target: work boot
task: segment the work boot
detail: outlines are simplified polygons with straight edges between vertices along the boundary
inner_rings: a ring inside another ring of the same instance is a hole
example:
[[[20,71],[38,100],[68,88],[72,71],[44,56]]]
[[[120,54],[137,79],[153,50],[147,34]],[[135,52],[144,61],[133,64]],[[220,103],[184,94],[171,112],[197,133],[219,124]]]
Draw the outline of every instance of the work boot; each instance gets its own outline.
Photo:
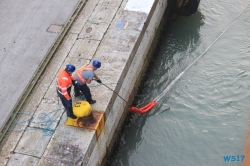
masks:
[[[92,104],[96,103],[96,100],[87,101],[90,103],[88,104]]]

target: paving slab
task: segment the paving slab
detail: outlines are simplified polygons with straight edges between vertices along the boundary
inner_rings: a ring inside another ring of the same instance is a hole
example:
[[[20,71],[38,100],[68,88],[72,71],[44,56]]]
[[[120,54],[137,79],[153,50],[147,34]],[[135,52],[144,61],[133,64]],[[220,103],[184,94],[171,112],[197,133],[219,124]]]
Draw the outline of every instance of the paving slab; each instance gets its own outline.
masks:
[[[74,64],[76,67],[77,68],[79,68],[88,63],[90,63],[90,60],[87,59],[77,58],[68,57],[64,59],[66,60],[64,61],[60,70],[64,69],[67,64],[70,63]],[[73,87],[72,89],[72,95],[73,93]]]
[[[69,57],[82,58],[91,60],[96,51],[96,50],[99,45],[100,41],[95,40],[83,39],[79,39],[75,42],[74,46],[71,51]]]
[[[123,31],[119,31],[119,29],[109,29],[103,39],[98,49],[98,51],[101,51],[105,53],[109,53],[116,52],[118,56],[120,52],[128,52],[130,53],[134,47],[135,44],[140,33],[137,31],[128,31],[130,32]],[[97,51],[97,55],[102,53],[98,53]]]
[[[136,12],[124,10],[123,10],[119,12],[114,19],[111,25],[111,28],[115,28],[129,30],[141,31],[147,18],[148,14],[146,13],[140,12]]]
[[[37,166],[38,162],[39,162],[39,158],[34,157],[26,155],[20,154],[14,153],[16,154],[12,154],[8,163],[7,166]]]
[[[54,76],[53,79],[53,81],[50,81],[50,84],[47,88],[47,89],[46,93],[41,101],[44,99],[50,99],[57,100],[58,102],[58,108],[61,108],[62,104],[58,101],[60,100],[56,92],[57,82],[56,76]]]
[[[95,135],[95,131],[89,130],[85,130],[81,128],[72,127],[68,126],[65,126],[66,118],[64,115],[54,135],[45,152],[38,165],[44,166],[51,165],[55,166],[66,165],[73,165],[77,166],[78,165],[80,166],[89,148],[93,148],[93,141],[94,143],[96,138]]]
[[[84,8],[78,16],[77,20],[75,21],[74,26],[70,29],[70,33],[74,33],[79,34],[82,30],[86,23],[89,18],[97,5],[99,1],[100,0],[90,0],[92,1],[88,1],[85,5]]]
[[[98,4],[99,5],[106,6],[119,7],[123,1],[124,0],[114,0],[116,1],[112,0],[100,0]]]
[[[115,15],[118,9],[118,7],[106,6],[98,5],[92,13],[89,19],[88,20],[92,22],[100,23],[103,22],[110,23]]]
[[[110,23],[97,23],[88,21],[79,35],[79,37],[77,37],[82,39],[85,38],[95,40],[101,40],[103,38],[104,34],[107,30],[108,27]]]
[[[45,129],[43,132],[41,129],[37,128],[28,127],[24,133],[22,137],[15,150],[15,153],[17,153],[25,155],[34,156],[40,158],[41,158],[50,140],[52,135],[44,135]]]
[[[102,68],[98,69],[97,72],[101,73],[98,75],[103,76],[100,78],[111,78],[109,79],[102,79],[107,82],[105,83],[110,82],[117,82],[119,77],[119,75],[115,75],[115,73],[121,72],[123,68],[121,67],[124,67],[127,59],[129,58],[129,54],[125,52],[121,53],[114,52],[112,53],[100,51],[98,50],[99,55],[94,58],[101,60],[99,61],[102,61]],[[100,45],[99,49],[101,47]],[[107,47],[109,47],[108,45]]]
[[[58,98],[44,98],[39,105],[39,106],[37,109],[37,110],[33,116],[33,118],[28,126],[38,128],[49,130],[50,130],[54,131],[56,128],[59,122],[64,111],[64,107],[61,104]],[[55,90],[54,91],[55,93]]]
[[[2,0],[0,7],[0,51],[0,73],[1,93],[0,98],[1,102],[0,109],[0,129],[1,131],[7,121],[20,98],[46,55],[56,40],[60,33],[51,33],[47,31],[51,24],[62,26],[66,24],[80,1],[81,0],[71,0],[70,3],[66,0],[29,0],[25,1],[21,0]]]

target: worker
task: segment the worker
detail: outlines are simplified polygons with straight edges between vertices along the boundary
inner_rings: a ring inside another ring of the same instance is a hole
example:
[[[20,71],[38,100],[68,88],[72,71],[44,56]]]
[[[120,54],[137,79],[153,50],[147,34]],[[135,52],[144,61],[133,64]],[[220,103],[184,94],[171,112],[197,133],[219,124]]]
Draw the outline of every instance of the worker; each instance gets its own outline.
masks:
[[[89,102],[89,104],[93,104],[96,103],[96,100],[93,100],[92,97],[89,87],[88,88],[87,84],[90,84],[93,79],[94,78],[97,82],[101,84],[102,82],[100,79],[94,72],[95,71],[99,68],[101,67],[101,62],[97,60],[93,60],[92,64],[86,64],[82,67],[79,69],[72,75],[77,82],[78,83],[77,86],[74,87],[74,96],[77,97],[83,94],[86,99],[87,102]]]
[[[71,92],[71,88],[72,84],[75,85],[76,85],[74,77],[72,77],[72,74],[75,70],[75,66],[71,64],[67,64],[65,69],[61,71],[60,72],[58,77],[57,86],[57,93],[60,98],[63,105],[66,111],[67,117],[74,119],[78,118],[73,114],[72,105],[72,101],[70,93]]]

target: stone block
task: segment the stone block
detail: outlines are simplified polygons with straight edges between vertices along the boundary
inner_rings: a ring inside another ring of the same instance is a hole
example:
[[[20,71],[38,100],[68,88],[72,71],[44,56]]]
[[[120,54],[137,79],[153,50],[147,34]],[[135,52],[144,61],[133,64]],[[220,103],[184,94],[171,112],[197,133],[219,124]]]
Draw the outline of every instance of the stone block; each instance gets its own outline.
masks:
[[[40,130],[42,129],[28,127],[21,138],[15,150],[16,153],[25,154],[25,155],[34,156],[41,158],[50,140],[51,136],[50,135],[46,135],[43,133],[48,131],[44,130]]]
[[[133,49],[134,48],[139,36],[139,32],[137,31],[129,31],[129,33],[126,31],[121,31],[113,29],[109,29],[105,36],[104,37],[99,47],[98,46],[98,51],[101,50],[102,52],[109,53],[115,53],[118,55],[122,52],[126,52],[131,53]]]
[[[85,38],[91,40],[101,40],[106,32],[109,25],[109,23],[101,23],[87,22],[83,29],[79,35],[79,37],[77,38],[83,39]]]
[[[122,11],[119,11],[114,20],[113,20],[111,25],[110,28],[120,29],[123,30],[128,30],[141,31],[147,18],[148,14],[147,14],[143,12],[137,12],[124,10],[120,10]],[[120,26],[118,25],[122,23],[123,23],[123,26]]]
[[[90,61],[94,55],[98,46],[99,46],[100,41],[84,39],[78,39],[74,45],[69,55],[69,57],[76,58],[89,59]]]
[[[20,154],[12,154],[10,158],[8,164],[7,162],[7,166],[37,166],[38,162],[39,162],[39,158],[34,157],[26,155]]]
[[[92,1],[87,1],[82,11],[79,15],[76,21],[73,25],[71,30],[69,31],[72,33],[74,33],[79,34],[82,30],[85,24],[91,15],[91,14],[94,10],[97,5],[97,3],[100,1],[98,0],[90,0]]]
[[[121,0],[114,0],[116,1],[112,0],[100,0],[98,4],[99,5],[106,6],[119,7],[123,1]]]
[[[89,19],[89,21],[97,23],[105,22],[106,23],[110,23],[115,15],[118,9],[118,7],[103,6],[99,5],[101,6],[96,6],[95,10],[92,13]]]
[[[60,71],[64,69],[65,69],[66,65],[70,63],[74,65],[75,65],[76,69],[80,68],[84,65],[91,62],[89,61],[91,60],[86,59],[78,58],[67,57],[62,65],[60,69]],[[57,75],[58,77],[58,74]]]
[[[64,108],[60,101],[60,104],[59,102],[59,98],[55,99],[51,98],[44,98],[41,102],[37,110],[34,115],[32,120],[30,124],[30,127],[35,127],[48,130],[54,131],[60,120],[63,112],[64,112]]]

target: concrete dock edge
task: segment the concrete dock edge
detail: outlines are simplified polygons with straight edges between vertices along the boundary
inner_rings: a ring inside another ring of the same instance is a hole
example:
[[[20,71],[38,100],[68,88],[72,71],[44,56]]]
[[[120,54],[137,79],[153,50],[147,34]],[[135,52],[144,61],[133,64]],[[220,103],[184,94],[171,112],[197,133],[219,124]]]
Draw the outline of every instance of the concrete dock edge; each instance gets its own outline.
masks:
[[[0,162],[4,165],[91,165],[102,165],[105,157],[113,140],[115,133],[119,132],[118,127],[121,123],[126,115],[128,106],[114,93],[105,87],[95,83],[91,83],[90,87],[94,99],[98,102],[92,106],[93,111],[97,111],[104,112],[105,126],[97,140],[96,130],[90,130],[68,126],[65,126],[66,116],[63,108],[55,91],[57,76],[59,71],[64,68],[67,63],[72,63],[78,68],[94,59],[99,59],[102,63],[102,67],[96,73],[102,79],[103,83],[107,84],[123,98],[127,101],[132,101],[133,97],[130,95],[138,85],[145,66],[147,63],[148,53],[155,37],[165,11],[167,7],[167,1],[163,0],[155,0],[149,13],[125,10],[127,1],[118,0],[114,1],[95,0],[87,2],[74,24],[69,31],[44,73],[43,77],[39,81],[30,99],[18,120],[24,122],[23,125],[15,125],[0,153]],[[49,116],[51,121],[44,121],[45,117],[41,119],[41,115]],[[74,102],[80,99],[73,98]]]

